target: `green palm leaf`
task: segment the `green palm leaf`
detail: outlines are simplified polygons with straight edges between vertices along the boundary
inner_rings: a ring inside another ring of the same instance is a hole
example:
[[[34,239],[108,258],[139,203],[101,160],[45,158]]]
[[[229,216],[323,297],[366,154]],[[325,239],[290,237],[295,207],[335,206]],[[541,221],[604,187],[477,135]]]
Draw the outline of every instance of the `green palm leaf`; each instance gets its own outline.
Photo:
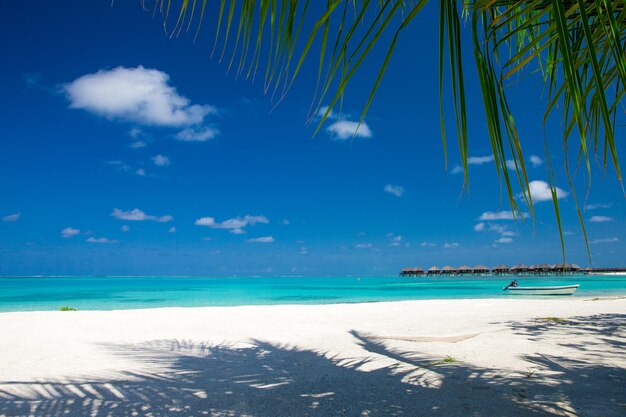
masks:
[[[464,69],[463,38],[470,35],[483,99],[487,127],[498,176],[505,186],[509,204],[515,214],[522,213],[514,189],[521,188],[524,204],[532,211],[533,205],[523,151],[523,147],[507,97],[510,82],[536,73],[540,73],[548,94],[543,120],[544,126],[552,114],[560,114],[563,127],[562,139],[566,172],[586,242],[587,238],[574,187],[568,153],[572,141],[577,141],[576,166],[583,165],[591,188],[592,160],[598,159],[604,171],[610,161],[618,181],[622,182],[615,132],[626,85],[626,0],[440,0],[439,81],[441,128],[445,162],[448,153],[444,103],[446,92],[444,78],[450,77],[450,89],[460,156],[465,173],[464,186],[470,185],[467,166],[469,144]],[[311,114],[316,114],[324,103],[331,103],[316,128],[316,134],[335,106],[341,106],[343,94],[364,61],[376,47],[385,48],[384,57],[360,118],[362,123],[391,59],[400,34],[417,16],[427,0],[332,0],[310,7],[309,0],[220,0],[216,17],[213,53],[221,45],[220,60],[230,51],[228,68],[236,68],[236,74],[255,75],[261,62],[265,61],[265,89],[279,103],[289,90],[307,59],[317,59],[317,80]],[[197,38],[209,0],[154,0],[154,9],[162,13],[166,30],[173,36],[180,34],[183,27],[189,28],[197,15]],[[564,255],[565,251],[553,168],[546,146],[546,158],[558,228]],[[309,58],[314,45],[321,47],[317,58]],[[513,177],[509,172],[506,160],[513,160],[515,168]],[[387,32],[392,32],[391,42],[380,46]],[[471,30],[463,30],[462,19],[469,20]],[[236,34],[233,42],[231,34],[235,26]],[[170,18],[174,24],[168,28]]]

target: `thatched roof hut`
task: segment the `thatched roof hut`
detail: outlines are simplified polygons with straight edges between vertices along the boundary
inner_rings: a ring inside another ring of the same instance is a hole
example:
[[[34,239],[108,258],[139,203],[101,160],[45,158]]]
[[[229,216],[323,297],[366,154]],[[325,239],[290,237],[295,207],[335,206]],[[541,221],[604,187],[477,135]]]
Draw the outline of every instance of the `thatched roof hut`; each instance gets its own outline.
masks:
[[[537,264],[532,266],[532,270],[535,272],[539,273],[543,273],[550,272],[551,268],[552,267],[548,264]]]
[[[554,265],[552,270],[556,272],[575,272],[580,270],[580,266],[573,264],[566,263],[564,264],[558,264]]]
[[[441,273],[441,271],[437,266],[433,266],[428,269],[427,274],[432,275],[436,275]]]
[[[510,271],[516,273],[521,273],[528,272],[530,269],[528,265],[523,264],[519,264],[512,267],[511,267]]]
[[[490,272],[488,271],[490,270],[486,267],[482,265],[478,265],[473,268],[473,273],[478,274],[482,274]]]
[[[495,266],[492,268],[492,272],[498,274],[505,274],[509,272],[510,271],[509,267],[503,264]]]
[[[462,274],[468,274],[473,272],[473,268],[467,265],[463,265],[456,269],[456,272]]]
[[[458,271],[454,268],[450,266],[445,266],[441,269],[441,273],[444,274],[453,274],[457,272]]]
[[[425,274],[423,269],[419,267],[414,267],[416,268],[405,268],[401,270],[400,275],[403,276],[412,276],[421,275]]]

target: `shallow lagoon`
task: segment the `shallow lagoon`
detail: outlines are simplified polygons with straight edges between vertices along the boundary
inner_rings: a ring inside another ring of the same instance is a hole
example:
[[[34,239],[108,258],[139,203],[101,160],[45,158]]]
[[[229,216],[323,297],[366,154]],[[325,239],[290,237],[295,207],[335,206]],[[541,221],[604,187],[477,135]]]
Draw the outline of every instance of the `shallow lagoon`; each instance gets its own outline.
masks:
[[[436,278],[424,277],[401,278],[397,277],[265,277],[235,278],[195,277],[0,277],[0,311],[25,311],[56,310],[62,306],[70,306],[82,310],[103,310],[169,307],[261,305],[282,304],[317,304],[371,302],[428,299],[490,298],[515,297],[503,292],[502,288],[515,277],[521,285],[556,285],[581,284],[575,297],[600,297],[626,295],[626,276],[587,275],[535,276],[440,277]]]

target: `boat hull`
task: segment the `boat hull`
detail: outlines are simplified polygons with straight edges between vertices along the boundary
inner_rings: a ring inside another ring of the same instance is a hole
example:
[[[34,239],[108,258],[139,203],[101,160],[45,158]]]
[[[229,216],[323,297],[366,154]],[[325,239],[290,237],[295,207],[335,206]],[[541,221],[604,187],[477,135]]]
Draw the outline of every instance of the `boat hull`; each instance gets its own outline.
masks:
[[[510,294],[515,295],[571,295],[575,293],[579,286],[579,284],[574,285],[562,286],[550,286],[528,287],[509,287],[508,290]]]

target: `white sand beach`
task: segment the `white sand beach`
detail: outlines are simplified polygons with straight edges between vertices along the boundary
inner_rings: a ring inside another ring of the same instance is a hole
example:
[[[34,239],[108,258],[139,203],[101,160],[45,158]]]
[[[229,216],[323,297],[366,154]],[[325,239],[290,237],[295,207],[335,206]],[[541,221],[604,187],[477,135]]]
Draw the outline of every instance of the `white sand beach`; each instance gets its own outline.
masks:
[[[439,300],[337,305],[297,305],[152,309],[146,310],[0,313],[0,416],[417,416],[421,415],[480,416],[527,416],[541,415],[622,416],[626,414],[626,298],[592,300],[571,298],[538,300],[509,299]]]

